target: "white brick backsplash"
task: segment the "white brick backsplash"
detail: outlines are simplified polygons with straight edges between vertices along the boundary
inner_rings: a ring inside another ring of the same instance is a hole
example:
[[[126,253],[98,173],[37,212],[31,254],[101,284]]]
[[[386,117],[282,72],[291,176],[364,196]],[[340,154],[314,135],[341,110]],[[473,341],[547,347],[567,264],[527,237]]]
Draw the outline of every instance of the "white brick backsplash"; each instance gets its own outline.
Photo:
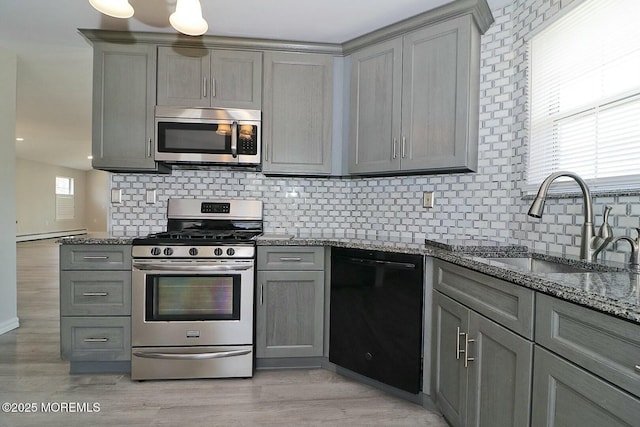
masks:
[[[265,227],[266,231],[365,237],[383,233],[393,236],[418,240],[474,237],[528,245],[532,249],[579,255],[583,203],[579,198],[549,199],[542,219],[529,218],[526,213],[532,200],[522,200],[521,183],[525,182],[528,146],[527,73],[527,45],[524,38],[572,2],[565,0],[517,0],[503,9],[493,10],[495,22],[482,38],[480,92],[479,165],[478,173],[398,177],[354,178],[297,178],[267,177],[258,172],[218,170],[176,170],[170,175],[111,174],[111,186],[123,190],[122,204],[110,206],[111,230],[114,235],[136,236],[161,231],[166,227],[166,200],[170,197],[179,197],[261,199],[264,203]],[[615,235],[635,235],[634,227],[640,227],[640,196],[594,196],[596,228],[601,224],[604,205],[614,206],[610,218]],[[606,254],[607,259],[628,260],[628,245],[622,242]],[[423,191],[434,191],[435,203],[432,209],[422,208]],[[151,205],[145,203],[145,189],[156,189],[158,203]]]

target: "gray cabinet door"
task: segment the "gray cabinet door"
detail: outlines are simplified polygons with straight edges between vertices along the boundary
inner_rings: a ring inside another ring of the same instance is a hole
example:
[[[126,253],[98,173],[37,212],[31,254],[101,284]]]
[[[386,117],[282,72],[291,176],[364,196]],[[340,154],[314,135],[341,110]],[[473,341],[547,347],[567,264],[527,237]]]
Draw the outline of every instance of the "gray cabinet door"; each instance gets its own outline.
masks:
[[[637,427],[640,423],[640,400],[565,360],[536,345],[535,352],[532,411],[532,426],[539,427]]]
[[[158,169],[154,156],[154,117],[156,74],[156,49],[154,45],[137,44],[127,45],[101,42],[94,44],[93,85],[92,160],[93,167],[97,169],[120,171],[154,171]]]
[[[258,291],[256,331],[256,357],[301,357],[322,356],[323,352],[324,278],[324,271],[260,271],[258,275]]]
[[[399,170],[400,166],[401,93],[402,81],[402,37],[359,50],[351,56],[349,138],[349,174],[382,172]]]
[[[401,170],[475,170],[477,166],[477,149],[479,70],[479,44],[472,18],[468,15],[437,24],[404,36],[403,63],[402,125]]]
[[[331,174],[332,120],[333,72],[333,57],[329,55],[285,52],[265,52],[264,57],[263,159],[263,173],[307,175],[316,175]]]
[[[261,109],[262,54],[260,52],[228,50],[214,50],[173,46],[169,47],[161,46],[158,50],[158,86],[157,91],[158,105],[166,105],[190,107],[213,107]]]
[[[175,46],[169,47],[160,46],[158,50],[158,70],[157,105],[163,105],[197,107],[210,107],[210,100],[208,84],[211,78],[210,61],[210,53],[209,49],[179,47]]]
[[[462,305],[438,292],[433,292],[432,334],[432,398],[447,420],[454,427],[467,426],[467,372],[464,366],[464,348],[460,334],[467,331],[469,320],[469,310]]]
[[[533,348],[533,343],[524,339],[471,310],[469,322],[469,344],[469,357],[475,359],[469,362],[468,383],[467,425],[475,427],[524,427],[529,426],[531,389],[531,379]],[[464,336],[461,340],[464,345]]]
[[[127,316],[131,314],[131,271],[60,271],[60,316],[82,316],[97,315],[110,316],[123,315]]]
[[[262,110],[262,53],[250,51],[218,50],[211,50],[211,106],[216,107],[250,109]]]

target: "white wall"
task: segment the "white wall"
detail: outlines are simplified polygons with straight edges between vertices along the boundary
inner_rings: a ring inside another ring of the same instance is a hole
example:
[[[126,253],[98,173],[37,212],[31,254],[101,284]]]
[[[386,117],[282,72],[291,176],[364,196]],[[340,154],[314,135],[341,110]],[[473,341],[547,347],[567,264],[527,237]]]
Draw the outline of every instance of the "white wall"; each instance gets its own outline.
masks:
[[[17,315],[16,247],[15,242],[16,225],[15,182],[15,138],[17,58],[15,54],[6,50],[0,49],[0,272],[0,335],[19,326],[19,321]]]
[[[86,180],[85,214],[86,226],[89,232],[106,232],[108,227],[108,216],[110,193],[109,184],[109,173],[97,170],[87,171],[85,176]]]
[[[86,229],[85,209],[86,191],[86,171],[55,166],[18,158],[16,162],[16,197],[17,233],[18,237],[45,235],[49,233],[55,233]],[[70,177],[74,179],[75,214],[73,220],[56,220],[56,209],[55,180],[56,176]]]

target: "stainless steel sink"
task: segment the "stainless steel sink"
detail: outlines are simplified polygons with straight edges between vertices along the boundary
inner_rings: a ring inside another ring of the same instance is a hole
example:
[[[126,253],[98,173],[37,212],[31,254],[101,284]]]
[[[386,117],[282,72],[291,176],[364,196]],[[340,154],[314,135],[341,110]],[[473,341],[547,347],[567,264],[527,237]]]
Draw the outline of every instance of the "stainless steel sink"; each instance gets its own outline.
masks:
[[[514,257],[512,258],[504,257],[487,259],[491,261],[504,264],[525,271],[537,273],[573,273],[590,272],[594,270],[585,267],[582,267],[549,260],[545,260],[531,257]]]

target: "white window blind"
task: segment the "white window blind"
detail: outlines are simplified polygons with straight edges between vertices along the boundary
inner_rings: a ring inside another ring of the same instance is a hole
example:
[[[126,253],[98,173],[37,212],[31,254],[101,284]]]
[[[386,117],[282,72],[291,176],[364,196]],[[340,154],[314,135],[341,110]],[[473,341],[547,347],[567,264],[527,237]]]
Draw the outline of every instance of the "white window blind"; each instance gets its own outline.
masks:
[[[530,111],[529,158],[526,190],[533,191],[551,173],[560,170],[572,171],[585,178],[593,189],[607,189],[640,188],[640,0],[587,0],[529,40],[529,103]]]

